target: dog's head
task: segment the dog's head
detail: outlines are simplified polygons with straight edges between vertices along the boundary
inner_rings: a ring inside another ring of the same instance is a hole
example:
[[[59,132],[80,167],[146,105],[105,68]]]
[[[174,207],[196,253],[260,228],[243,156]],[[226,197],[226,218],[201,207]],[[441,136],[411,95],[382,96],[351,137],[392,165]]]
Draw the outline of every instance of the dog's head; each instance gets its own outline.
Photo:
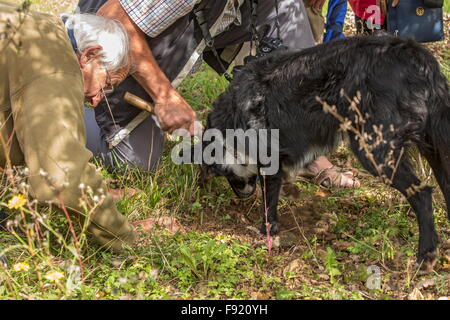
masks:
[[[226,178],[235,194],[240,198],[247,198],[254,194],[256,188],[256,184],[258,173],[258,168],[256,164],[241,164],[228,153],[222,144],[215,145],[217,149],[213,149],[212,152],[204,152],[210,146],[211,142],[204,142],[203,144],[199,143],[194,145],[186,146],[180,150],[178,156],[183,160],[179,163],[194,163],[191,161],[195,160],[195,163],[200,164],[200,182],[203,184],[214,177],[224,177]],[[223,152],[216,156],[215,150],[219,149],[223,150]],[[186,155],[186,161],[183,161]]]
[[[215,102],[212,111],[208,114],[203,143],[203,157],[202,171],[204,177],[221,176],[226,178],[235,194],[240,198],[247,198],[255,193],[258,174],[257,155],[251,153],[249,145],[258,146],[257,134],[256,129],[264,128],[263,109],[261,95],[256,93],[254,88],[248,90],[244,89],[254,83],[249,77],[253,74],[248,70],[244,70],[236,77],[225,92],[221,94]],[[254,137],[247,131],[254,130]],[[219,134],[212,137],[214,130]],[[206,160],[209,154],[211,161]],[[211,135],[205,137],[206,132]],[[254,99],[253,95],[259,97]]]

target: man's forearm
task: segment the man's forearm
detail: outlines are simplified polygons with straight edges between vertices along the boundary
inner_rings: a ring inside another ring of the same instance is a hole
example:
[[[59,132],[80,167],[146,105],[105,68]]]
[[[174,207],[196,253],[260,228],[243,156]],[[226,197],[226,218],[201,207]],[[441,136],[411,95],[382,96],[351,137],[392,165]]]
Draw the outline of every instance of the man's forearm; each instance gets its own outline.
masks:
[[[130,38],[130,46],[131,58],[136,67],[133,76],[152,98],[155,104],[155,113],[159,120],[162,130],[171,133],[178,129],[185,129],[194,134],[196,115],[189,105],[178,92],[174,89],[166,76],[159,67],[148,45],[144,34],[128,15],[119,2],[119,0],[108,0],[100,9],[97,14],[113,19],[117,20],[123,24]]]
[[[127,31],[130,38],[130,52],[132,60],[134,64],[135,71],[132,75],[139,83],[151,96],[155,102],[156,102],[166,99],[174,90],[169,80],[159,67],[145,39],[145,35],[140,29],[132,20],[120,4],[118,0],[109,0],[100,9],[97,14],[103,16],[117,20],[121,22]]]

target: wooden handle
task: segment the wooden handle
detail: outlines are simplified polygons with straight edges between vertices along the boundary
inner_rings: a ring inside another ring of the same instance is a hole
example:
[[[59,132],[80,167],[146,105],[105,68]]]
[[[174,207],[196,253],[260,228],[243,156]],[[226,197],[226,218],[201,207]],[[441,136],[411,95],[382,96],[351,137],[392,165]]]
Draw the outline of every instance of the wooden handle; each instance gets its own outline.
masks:
[[[124,97],[124,101],[132,105],[133,106],[145,111],[150,112],[148,113],[154,114],[154,105],[151,103],[147,101],[142,99],[137,96],[127,92]]]

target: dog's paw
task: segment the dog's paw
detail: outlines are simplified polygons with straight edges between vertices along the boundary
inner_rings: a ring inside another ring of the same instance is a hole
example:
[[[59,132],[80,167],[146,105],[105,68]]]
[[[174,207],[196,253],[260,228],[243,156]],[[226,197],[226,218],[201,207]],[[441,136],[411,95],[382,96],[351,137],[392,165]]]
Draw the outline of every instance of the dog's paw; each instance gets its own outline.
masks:
[[[277,235],[279,230],[278,222],[274,222],[270,224],[270,235],[273,236]],[[267,235],[267,228],[265,223],[264,221],[261,225],[260,230],[261,234],[265,236]]]
[[[438,254],[437,250],[433,250],[435,251],[424,253],[426,254],[421,254],[417,260],[416,269],[420,268],[421,274],[427,274],[433,271],[433,269],[438,259]]]

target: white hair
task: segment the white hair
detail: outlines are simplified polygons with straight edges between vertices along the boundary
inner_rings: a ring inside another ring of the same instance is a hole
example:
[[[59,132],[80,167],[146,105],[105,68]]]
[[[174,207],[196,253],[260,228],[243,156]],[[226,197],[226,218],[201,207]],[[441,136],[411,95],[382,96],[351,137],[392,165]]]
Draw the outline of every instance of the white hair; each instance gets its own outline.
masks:
[[[129,61],[129,39],[126,31],[120,22],[107,18],[90,14],[64,14],[60,16],[67,19],[65,23],[66,27],[74,29],[74,36],[77,43],[78,49],[81,52],[87,48],[94,46],[100,46],[103,48],[99,53],[102,62],[108,71],[116,71],[128,65]]]

